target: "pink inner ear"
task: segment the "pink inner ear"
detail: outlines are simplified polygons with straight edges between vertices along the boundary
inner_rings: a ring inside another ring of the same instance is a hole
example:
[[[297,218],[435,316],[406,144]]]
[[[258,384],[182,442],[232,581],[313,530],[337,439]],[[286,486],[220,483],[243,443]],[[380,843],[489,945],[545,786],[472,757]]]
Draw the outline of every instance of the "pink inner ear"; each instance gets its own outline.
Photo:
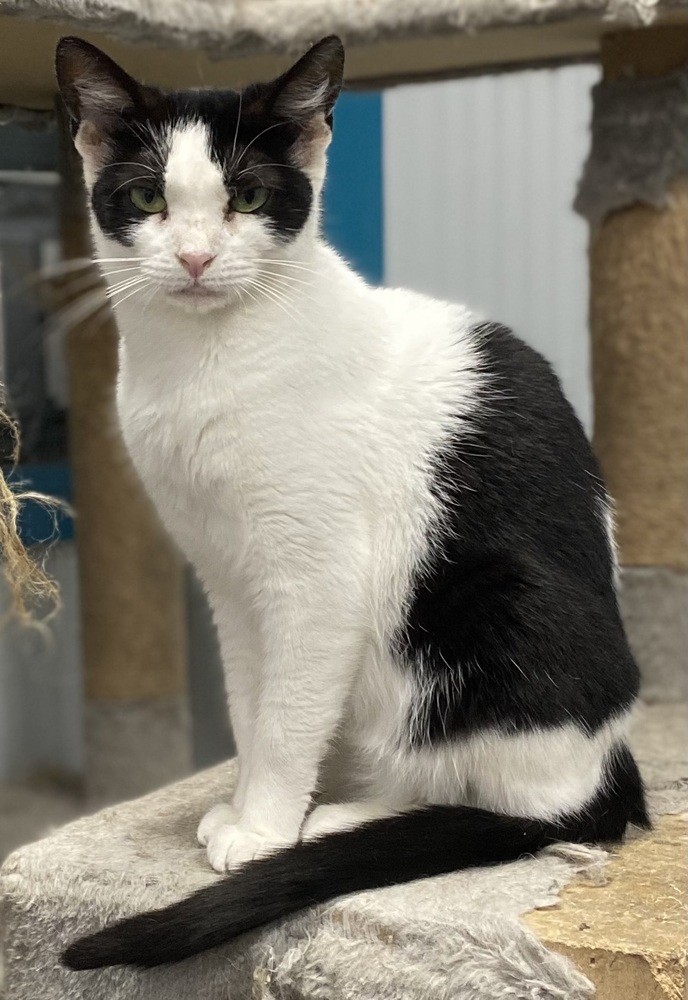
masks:
[[[307,168],[315,163],[318,157],[325,153],[332,139],[332,131],[321,114],[310,118],[303,127],[300,136],[292,149],[292,155],[296,165],[303,168]]]
[[[107,143],[104,135],[97,125],[90,121],[84,121],[79,128],[77,135],[76,143],[78,148],[85,147],[92,149],[102,148]]]
[[[74,142],[76,148],[84,163],[86,180],[90,184],[94,178],[89,175],[98,170],[103,166],[108,148],[107,139],[101,130],[93,122],[85,121],[79,126]]]

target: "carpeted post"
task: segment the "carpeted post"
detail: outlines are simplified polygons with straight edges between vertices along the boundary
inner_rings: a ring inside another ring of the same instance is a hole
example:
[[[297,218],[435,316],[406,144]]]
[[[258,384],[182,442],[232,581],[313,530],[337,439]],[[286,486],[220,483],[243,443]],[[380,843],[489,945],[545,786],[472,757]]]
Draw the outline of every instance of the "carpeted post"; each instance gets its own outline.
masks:
[[[591,150],[577,196],[576,209],[590,221],[590,320],[595,408],[595,444],[617,511],[617,533],[622,571],[621,601],[630,638],[644,676],[646,698],[669,700],[686,694],[685,650],[688,646],[688,301],[688,34],[683,27],[666,27],[610,35],[602,42],[603,81],[595,87]]]
[[[78,270],[67,279],[65,291],[76,273],[80,290],[74,299],[67,347],[70,388],[70,449],[74,483],[84,665],[87,793],[94,802],[114,801],[139,795],[189,772],[191,761],[186,684],[186,613],[182,563],[163,531],[126,454],[113,408],[117,365],[117,334],[111,312],[103,307],[82,319],[76,318],[100,282],[94,270],[92,288],[83,291],[85,271]],[[62,235],[64,256],[68,259],[91,256],[80,164],[64,131],[62,183]]]

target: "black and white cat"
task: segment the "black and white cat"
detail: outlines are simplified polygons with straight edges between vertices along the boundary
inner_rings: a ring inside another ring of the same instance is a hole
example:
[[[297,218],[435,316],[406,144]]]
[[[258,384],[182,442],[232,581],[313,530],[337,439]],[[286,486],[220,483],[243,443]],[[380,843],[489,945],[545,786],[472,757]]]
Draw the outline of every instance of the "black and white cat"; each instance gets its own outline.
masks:
[[[617,609],[610,503],[585,436],[547,363],[502,326],[481,322],[464,308],[407,291],[369,287],[320,237],[320,204],[333,111],[343,77],[341,41],[329,36],[274,82],[234,91],[165,92],[138,84],[103,53],[77,38],[61,40],[56,70],[85,169],[98,259],[114,294],[120,338],[119,414],[126,445],[162,520],[205,584],[220,637],[240,776],[232,799],[202,818],[197,835],[216,871],[240,870],[169,909],[127,920],[70,946],[64,960],[75,970],[122,962],[150,966],[183,958],[297,909],[349,892],[518,857],[558,840],[619,841],[629,822],[647,826],[643,789],[625,737],[639,682]],[[409,197],[409,211],[422,211],[422,199]]]

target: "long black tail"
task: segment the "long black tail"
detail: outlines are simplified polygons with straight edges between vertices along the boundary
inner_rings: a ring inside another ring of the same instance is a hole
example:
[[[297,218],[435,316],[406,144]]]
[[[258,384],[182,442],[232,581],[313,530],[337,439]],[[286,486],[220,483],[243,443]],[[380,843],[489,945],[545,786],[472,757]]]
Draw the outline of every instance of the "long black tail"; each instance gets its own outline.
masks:
[[[149,967],[178,961],[223,943],[243,933],[305,908],[349,893],[396,884],[473,867],[496,864],[531,854],[556,841],[613,842],[621,840],[628,822],[649,826],[639,774],[630,753],[624,748],[614,754],[609,784],[581,816],[555,823],[509,817],[467,807],[435,806],[372,822],[356,829],[301,843],[244,866],[241,870],[173,905],[130,918],[76,941],[65,951],[62,962],[74,971],[121,964]]]

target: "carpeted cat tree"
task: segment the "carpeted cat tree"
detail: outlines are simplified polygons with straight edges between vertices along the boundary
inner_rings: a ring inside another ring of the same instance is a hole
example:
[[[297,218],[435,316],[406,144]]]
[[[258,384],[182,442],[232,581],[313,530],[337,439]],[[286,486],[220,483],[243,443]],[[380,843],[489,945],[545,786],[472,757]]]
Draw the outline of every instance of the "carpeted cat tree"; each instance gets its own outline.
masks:
[[[260,0],[198,4],[190,25],[189,4],[167,1],[0,0],[0,97],[6,117],[53,112],[53,47],[60,34],[78,33],[105,47],[132,72],[162,85],[235,84],[272,76],[311,41],[335,30],[346,40],[349,83],[373,85],[599,57],[604,81],[595,89],[591,148],[576,203],[590,223],[591,305],[596,446],[617,505],[624,610],[631,638],[644,674],[647,707],[636,732],[636,751],[649,786],[656,832],[629,844],[606,866],[601,852],[563,848],[538,859],[361,895],[309,912],[170,969],[73,974],[60,969],[56,956],[65,942],[120,915],[164,904],[216,879],[194,843],[195,823],[207,806],[226,794],[230,764],[82,820],[10,856],[1,873],[7,1000],[105,998],[270,1000],[303,998],[379,1000],[583,1000],[680,1000],[684,983],[685,819],[687,775],[685,685],[688,474],[688,4],[683,0],[331,0]],[[120,459],[105,402],[114,378],[112,328],[104,339],[84,341],[72,356],[77,502],[81,509],[87,680],[101,749],[94,741],[94,760],[108,760],[103,743],[113,726],[128,725],[133,746],[158,718],[157,743],[178,771],[185,766],[179,570]],[[64,236],[82,254],[84,230],[70,210]],[[139,711],[138,722],[121,716],[124,705]],[[86,368],[80,348],[94,351]]]

